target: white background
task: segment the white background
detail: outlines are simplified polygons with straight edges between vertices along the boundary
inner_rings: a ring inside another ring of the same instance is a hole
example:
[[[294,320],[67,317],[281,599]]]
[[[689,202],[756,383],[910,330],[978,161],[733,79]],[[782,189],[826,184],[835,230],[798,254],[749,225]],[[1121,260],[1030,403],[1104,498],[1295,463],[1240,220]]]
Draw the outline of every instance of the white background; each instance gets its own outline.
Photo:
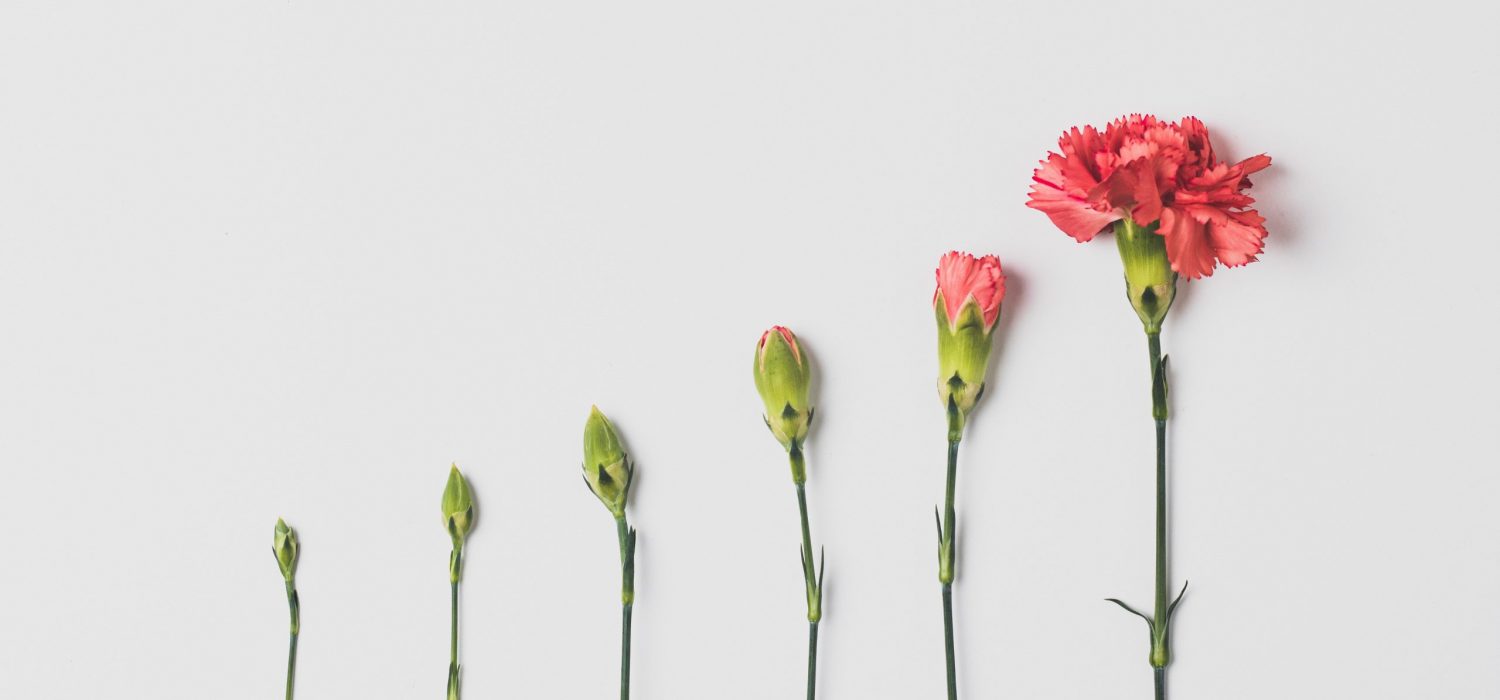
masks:
[[[1500,539],[1495,311],[1496,11],[1474,3],[1103,3],[305,2],[8,2],[0,12],[0,695],[9,698],[279,698],[286,642],[284,593],[269,548],[277,515],[303,534],[300,698],[440,698],[448,657],[447,541],[437,508],[450,461],[470,474],[482,512],[469,549],[463,635],[467,698],[608,698],[616,687],[618,590],[613,523],[579,480],[580,432],[591,402],[614,417],[639,465],[631,513],[640,538],[634,688],[638,700],[801,698],[805,634],[794,495],[781,449],[763,427],[749,369],[757,334],[775,322],[798,331],[819,370],[809,483],[814,537],[828,556],[821,699],[941,697],[941,627],[932,508],[942,495],[943,414],[936,398],[931,268],[948,248],[999,253],[1011,278],[992,382],[961,454],[959,640],[964,698],[1149,698],[1146,628],[1102,598],[1150,605],[1152,476],[1145,339],[1124,298],[1113,242],[1077,245],[1023,204],[1032,168],[1064,128],[1137,111],[1205,118],[1225,156],[1273,155],[1255,190],[1272,232],[1262,262],[1183,286],[1164,335],[1173,373],[1174,578],[1193,581],[1177,626],[1174,698],[1495,698],[1500,688]]]

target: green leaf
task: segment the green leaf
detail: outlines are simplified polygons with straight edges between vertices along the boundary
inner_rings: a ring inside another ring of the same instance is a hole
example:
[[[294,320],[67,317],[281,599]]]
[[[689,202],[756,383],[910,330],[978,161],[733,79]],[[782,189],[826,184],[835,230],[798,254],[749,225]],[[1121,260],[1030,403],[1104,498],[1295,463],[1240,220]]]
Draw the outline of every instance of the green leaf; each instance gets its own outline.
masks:
[[[1113,598],[1107,598],[1106,601],[1114,603],[1129,612],[1139,617],[1145,621],[1154,634],[1155,628],[1153,620],[1149,617],[1134,609],[1119,599]]]
[[[1185,580],[1184,585],[1177,596],[1169,606],[1167,615],[1169,622],[1182,599],[1188,587],[1188,581]]]

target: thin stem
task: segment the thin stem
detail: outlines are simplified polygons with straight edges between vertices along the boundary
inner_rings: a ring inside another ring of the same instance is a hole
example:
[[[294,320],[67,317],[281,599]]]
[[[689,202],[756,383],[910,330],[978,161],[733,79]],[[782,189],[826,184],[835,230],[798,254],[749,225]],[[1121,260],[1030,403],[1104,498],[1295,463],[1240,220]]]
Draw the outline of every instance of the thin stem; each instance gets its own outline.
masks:
[[[448,700],[459,700],[460,695],[459,680],[459,630],[460,608],[460,585],[462,566],[462,546],[456,543],[450,558],[451,618],[450,635],[450,662],[447,693]]]
[[[628,700],[630,691],[631,639],[632,616],[633,604],[627,603],[622,605],[622,643],[620,679],[620,694],[621,700]]]
[[[947,460],[947,470],[944,521],[945,538],[951,541],[956,523],[955,504],[957,469],[957,459],[960,440],[950,440],[948,445]]]
[[[807,700],[814,700],[816,688],[816,663],[819,622],[809,622],[809,631],[808,661],[807,678]]]
[[[300,629],[300,607],[299,598],[293,582],[288,581],[286,585],[290,617],[290,624],[289,647],[286,677],[286,700],[292,700],[294,693],[296,660],[298,641]]]
[[[450,638],[450,663],[454,665],[458,664],[458,651],[459,609],[459,591],[460,583],[456,581],[451,583],[451,615]]]
[[[952,608],[952,583],[955,577],[956,559],[956,514],[955,507],[957,468],[957,461],[960,439],[950,439],[948,444],[946,490],[941,544],[943,551],[940,557],[940,578],[943,594],[947,691],[949,700],[957,700],[956,670]]]
[[[808,514],[804,484],[798,483],[796,489],[799,506],[801,532],[803,545],[802,551],[807,582],[809,586],[814,585],[814,575],[812,571],[811,542]]]
[[[1155,549],[1155,622],[1161,630],[1166,623],[1168,600],[1167,559],[1166,460],[1166,413],[1164,405],[1157,405],[1158,399],[1154,396],[1153,414],[1155,418],[1156,471]],[[1148,334],[1148,344],[1154,385],[1158,380],[1156,373],[1162,371],[1159,334]]]
[[[816,683],[816,661],[818,634],[818,627],[821,617],[821,573],[815,568],[812,553],[810,529],[804,481],[800,477],[805,474],[804,457],[799,445],[794,445],[789,451],[799,508],[800,524],[802,539],[802,558],[808,607],[809,635],[807,684],[807,699],[811,700],[815,699]]]
[[[1171,662],[1170,637],[1169,572],[1166,451],[1166,429],[1168,416],[1166,368],[1162,362],[1159,333],[1148,332],[1148,347],[1151,365],[1153,414],[1156,452],[1155,536],[1155,576],[1152,647],[1150,656],[1157,700],[1165,700],[1166,668]]]
[[[633,581],[634,573],[634,532],[629,526],[625,515],[622,511],[616,518],[618,543],[620,548],[622,605],[622,632],[620,678],[620,700],[628,700],[630,685],[631,645],[631,633],[634,591]]]
[[[948,700],[956,700],[957,696],[956,669],[955,660],[952,609],[952,584],[943,584],[942,590],[945,630],[946,672],[948,696]]]

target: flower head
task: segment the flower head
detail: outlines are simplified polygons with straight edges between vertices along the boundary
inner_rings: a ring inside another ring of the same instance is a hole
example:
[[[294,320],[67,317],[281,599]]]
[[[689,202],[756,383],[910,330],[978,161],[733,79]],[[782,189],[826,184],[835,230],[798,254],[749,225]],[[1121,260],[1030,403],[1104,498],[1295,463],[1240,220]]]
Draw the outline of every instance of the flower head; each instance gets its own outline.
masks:
[[[296,533],[279,517],[274,529],[273,551],[284,579],[289,583],[293,582],[299,551],[299,545]]]
[[[442,513],[446,527],[453,541],[455,550],[462,549],[465,539],[474,526],[474,513],[472,495],[467,481],[461,472],[453,464],[442,498]]]
[[[755,384],[765,407],[764,419],[773,434],[788,450],[799,449],[808,432],[812,414],[809,395],[811,372],[807,358],[796,337],[788,328],[775,326],[762,334],[757,345],[754,367]]]
[[[961,433],[963,421],[977,402],[984,389],[987,364],[1005,290],[1005,279],[999,259],[992,255],[977,258],[969,254],[953,251],[943,256],[936,271],[937,286],[933,298],[934,311],[937,319],[940,371],[938,386],[940,398],[950,411],[950,433]]]
[[[1175,124],[1147,115],[1132,115],[1112,121],[1102,133],[1090,126],[1071,129],[1060,137],[1058,152],[1051,152],[1035,171],[1028,206],[1047,214],[1056,226],[1080,242],[1088,241],[1114,223],[1127,220],[1143,229],[1155,225],[1154,233],[1163,237],[1172,271],[1193,280],[1210,275],[1218,263],[1233,268],[1256,260],[1267,234],[1263,217],[1250,207],[1255,200],[1243,192],[1251,187],[1248,176],[1269,166],[1272,160],[1263,154],[1232,164],[1217,161],[1204,123],[1190,116]]]
[[[960,322],[960,316],[967,302],[972,301],[979,312],[986,331],[992,329],[999,316],[1001,303],[1005,293],[1005,278],[999,259],[992,254],[978,258],[966,253],[951,251],[941,258],[936,273],[937,287],[934,294],[934,305],[941,301],[940,309],[945,312],[950,329],[956,329]]]
[[[583,467],[584,478],[590,489],[617,518],[623,516],[632,476],[632,468],[613,425],[605,415],[594,405],[586,422],[583,441],[584,458]]]

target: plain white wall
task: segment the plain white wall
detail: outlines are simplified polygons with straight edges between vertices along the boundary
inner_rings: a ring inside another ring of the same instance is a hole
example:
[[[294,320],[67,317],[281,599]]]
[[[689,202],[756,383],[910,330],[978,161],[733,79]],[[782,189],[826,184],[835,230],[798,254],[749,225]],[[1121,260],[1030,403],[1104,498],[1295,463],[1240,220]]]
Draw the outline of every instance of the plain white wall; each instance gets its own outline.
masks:
[[[1193,580],[1177,626],[1174,698],[1493,698],[1500,693],[1500,543],[1494,217],[1497,107],[1494,5],[1455,2],[1371,3],[525,2],[9,2],[0,12],[0,697],[268,698],[281,693],[286,624],[283,591],[269,550],[274,519],[284,515],[303,534],[300,698],[439,698],[447,664],[447,541],[437,509],[449,462],[471,475],[482,513],[468,553],[464,685],[468,698],[609,698],[617,678],[617,575],[612,522],[579,481],[580,428],[595,401],[618,422],[639,464],[631,517],[640,530],[634,696],[643,700],[800,698],[805,644],[795,503],[783,454],[762,425],[749,371],[756,336],[774,322],[797,329],[821,372],[810,458],[813,535],[829,557],[820,696],[826,700],[939,697],[944,680],[932,507],[942,498],[943,416],[936,397],[931,268],[948,248],[999,253],[1010,275],[998,365],[960,461],[959,641],[964,698],[1146,698],[1150,691],[1145,627],[1102,598],[1150,604],[1152,473],[1144,339],[1125,301],[1113,243],[1076,244],[1023,204],[1032,168],[1064,128],[1136,111],[1204,117],[1228,157],[1268,152],[1276,162],[1255,184],[1272,235],[1262,262],[1184,286],[1163,339],[1173,363],[1174,578]]]

